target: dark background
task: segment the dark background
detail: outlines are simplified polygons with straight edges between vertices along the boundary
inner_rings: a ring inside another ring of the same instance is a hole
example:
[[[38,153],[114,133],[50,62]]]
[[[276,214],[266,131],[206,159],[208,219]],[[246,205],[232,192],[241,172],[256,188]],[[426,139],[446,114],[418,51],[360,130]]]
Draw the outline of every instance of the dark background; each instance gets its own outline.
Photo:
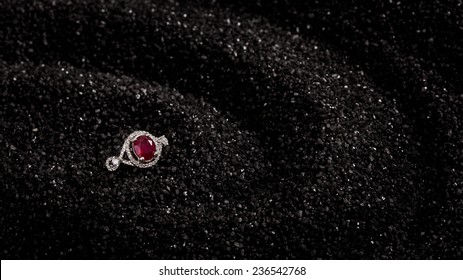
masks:
[[[59,1],[1,0],[0,5],[0,233],[2,258],[249,258],[308,259],[317,258],[418,259],[461,258],[463,249],[463,6],[461,1],[282,1],[106,1],[84,0]],[[170,142],[156,168],[144,169],[122,166],[115,172],[105,170],[105,158],[118,154],[126,136],[135,130],[146,130],[157,136],[166,135]]]

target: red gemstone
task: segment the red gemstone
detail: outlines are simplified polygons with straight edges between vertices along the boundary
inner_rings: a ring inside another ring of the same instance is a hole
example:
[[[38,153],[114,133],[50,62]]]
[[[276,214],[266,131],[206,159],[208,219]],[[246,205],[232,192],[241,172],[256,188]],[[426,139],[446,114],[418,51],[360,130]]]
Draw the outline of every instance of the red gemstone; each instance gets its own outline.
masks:
[[[150,137],[142,135],[143,136],[138,136],[132,144],[132,149],[135,154],[139,159],[143,158],[144,161],[151,161],[154,157],[154,155],[156,151],[156,146],[154,142]]]

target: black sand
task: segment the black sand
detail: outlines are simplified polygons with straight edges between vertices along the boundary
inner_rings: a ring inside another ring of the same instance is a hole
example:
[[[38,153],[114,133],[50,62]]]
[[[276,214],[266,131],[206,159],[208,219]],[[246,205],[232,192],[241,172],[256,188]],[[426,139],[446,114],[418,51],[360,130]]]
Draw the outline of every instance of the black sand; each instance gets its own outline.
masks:
[[[215,1],[211,2],[135,1],[5,1],[0,2],[0,251],[2,259],[21,258],[238,258],[299,259],[303,258],[432,259],[463,258],[463,6],[457,2],[427,1],[411,3],[391,1],[298,1]],[[146,130],[156,135],[166,135],[170,142],[157,166],[148,170],[124,166],[111,173],[103,166],[107,157],[118,154],[126,136],[135,130]]]

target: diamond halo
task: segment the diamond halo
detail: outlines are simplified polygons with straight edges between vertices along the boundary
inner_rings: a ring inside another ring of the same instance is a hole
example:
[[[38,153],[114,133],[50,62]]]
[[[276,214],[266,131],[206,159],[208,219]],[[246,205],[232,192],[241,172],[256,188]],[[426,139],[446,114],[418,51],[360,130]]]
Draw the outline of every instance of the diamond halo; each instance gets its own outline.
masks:
[[[120,163],[141,168],[146,168],[154,166],[159,160],[162,152],[162,147],[169,145],[167,138],[164,136],[156,137],[148,132],[144,131],[133,131],[126,139],[123,145],[120,153],[118,157],[114,156],[110,157],[106,160],[106,166],[109,171],[115,171],[119,167]],[[155,149],[154,156],[149,160],[144,160],[142,156],[141,159],[134,151],[132,145],[135,140],[141,136],[146,137],[154,143]],[[124,155],[127,155],[128,160],[124,158]]]

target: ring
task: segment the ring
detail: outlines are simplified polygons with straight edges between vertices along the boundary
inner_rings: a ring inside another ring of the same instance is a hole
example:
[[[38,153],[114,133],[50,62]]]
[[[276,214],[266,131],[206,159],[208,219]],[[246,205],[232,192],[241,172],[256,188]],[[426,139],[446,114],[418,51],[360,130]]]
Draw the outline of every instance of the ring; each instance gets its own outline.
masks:
[[[168,139],[164,136],[156,137],[145,131],[135,131],[128,136],[125,141],[118,157],[114,156],[110,157],[106,160],[106,166],[109,171],[115,171],[119,167],[120,163],[141,168],[147,168],[155,165],[160,158],[163,147],[168,145]],[[126,153],[128,159],[123,158]]]

